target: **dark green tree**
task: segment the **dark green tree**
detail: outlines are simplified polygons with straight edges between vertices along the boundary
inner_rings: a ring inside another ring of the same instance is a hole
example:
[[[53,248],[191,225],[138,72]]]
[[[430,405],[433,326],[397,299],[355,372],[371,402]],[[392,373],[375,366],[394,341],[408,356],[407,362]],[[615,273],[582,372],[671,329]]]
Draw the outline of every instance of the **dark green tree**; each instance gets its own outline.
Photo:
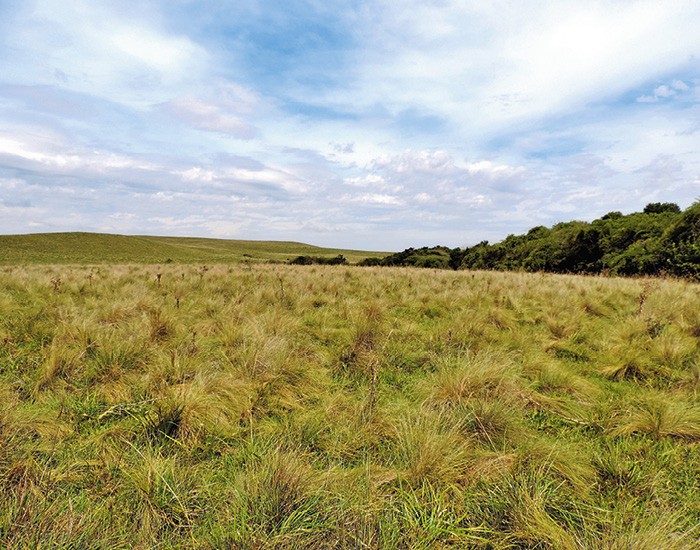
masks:
[[[673,203],[650,203],[646,205],[642,213],[649,214],[674,213],[676,214],[681,212],[680,208],[677,204]]]

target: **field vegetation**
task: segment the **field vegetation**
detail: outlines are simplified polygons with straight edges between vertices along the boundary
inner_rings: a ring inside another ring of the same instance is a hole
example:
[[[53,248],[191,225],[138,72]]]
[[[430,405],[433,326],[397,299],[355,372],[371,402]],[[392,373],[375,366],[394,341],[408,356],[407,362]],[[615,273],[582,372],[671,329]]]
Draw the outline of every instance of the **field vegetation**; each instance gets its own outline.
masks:
[[[0,265],[37,264],[126,264],[135,263],[147,264],[172,263],[205,264],[218,263],[256,263],[267,262],[278,263],[287,262],[298,256],[310,256],[330,259],[340,255],[353,263],[365,257],[383,257],[386,253],[323,248],[296,242],[229,240],[225,239],[115,235],[109,234],[73,232],[69,233],[43,233],[23,235],[0,235]]]
[[[423,548],[690,549],[700,547],[700,296],[697,285],[679,280],[610,278],[499,272],[272,265],[172,265],[6,266],[0,272],[0,540],[7,548]]]
[[[700,280],[700,201],[683,211],[674,203],[650,203],[640,212],[624,215],[620,212],[610,212],[591,222],[577,221],[561,222],[550,228],[538,226],[521,235],[510,235],[500,242],[492,244],[484,241],[470,247],[451,249],[443,246],[412,248],[380,258],[373,256],[362,260],[361,265],[407,266],[450,269],[487,269],[538,272],[589,274],[606,274],[632,276],[649,275],[670,275]]]

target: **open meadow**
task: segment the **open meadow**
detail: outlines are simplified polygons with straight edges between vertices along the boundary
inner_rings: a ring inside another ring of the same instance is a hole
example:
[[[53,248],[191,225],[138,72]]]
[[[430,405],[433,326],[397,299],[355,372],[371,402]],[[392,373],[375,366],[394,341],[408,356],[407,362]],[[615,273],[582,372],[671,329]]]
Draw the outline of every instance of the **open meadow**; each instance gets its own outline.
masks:
[[[97,233],[70,232],[66,233],[41,233],[21,235],[0,235],[0,265],[52,264],[71,265],[153,264],[164,263],[204,264],[257,263],[286,263],[298,255],[331,257],[341,255],[351,262],[356,262],[366,258],[380,258],[388,253],[326,248],[296,242],[239,240],[185,237],[134,236]]]
[[[276,265],[171,265],[0,266],[0,542],[7,548],[421,548],[692,549],[700,545],[700,286],[685,281],[467,271]]]

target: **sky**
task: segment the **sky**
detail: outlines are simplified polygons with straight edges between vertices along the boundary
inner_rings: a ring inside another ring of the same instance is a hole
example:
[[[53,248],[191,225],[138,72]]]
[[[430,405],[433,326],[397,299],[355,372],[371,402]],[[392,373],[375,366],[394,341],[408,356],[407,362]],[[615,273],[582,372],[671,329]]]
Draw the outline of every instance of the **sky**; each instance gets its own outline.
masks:
[[[675,202],[684,209],[700,198],[700,6],[698,0],[561,0],[557,1],[343,0],[150,0],[146,2],[95,0],[0,0],[0,234],[70,231],[297,241],[324,246],[389,251],[429,245],[465,246],[573,219],[591,221],[611,211],[636,212],[651,202]]]

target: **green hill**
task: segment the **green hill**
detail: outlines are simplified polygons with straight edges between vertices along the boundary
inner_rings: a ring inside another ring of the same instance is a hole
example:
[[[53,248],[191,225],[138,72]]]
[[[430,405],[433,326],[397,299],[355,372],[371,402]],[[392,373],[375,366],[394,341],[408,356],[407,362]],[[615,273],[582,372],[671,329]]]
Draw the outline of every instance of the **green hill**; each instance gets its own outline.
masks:
[[[320,257],[332,257],[342,254],[352,263],[366,257],[382,257],[387,253],[324,248],[295,242],[255,241],[173,237],[133,236],[76,232],[66,233],[50,233],[0,236],[0,264],[10,265],[19,264],[101,264],[134,263],[236,263],[245,261],[258,262],[283,262],[300,255],[312,255]]]

